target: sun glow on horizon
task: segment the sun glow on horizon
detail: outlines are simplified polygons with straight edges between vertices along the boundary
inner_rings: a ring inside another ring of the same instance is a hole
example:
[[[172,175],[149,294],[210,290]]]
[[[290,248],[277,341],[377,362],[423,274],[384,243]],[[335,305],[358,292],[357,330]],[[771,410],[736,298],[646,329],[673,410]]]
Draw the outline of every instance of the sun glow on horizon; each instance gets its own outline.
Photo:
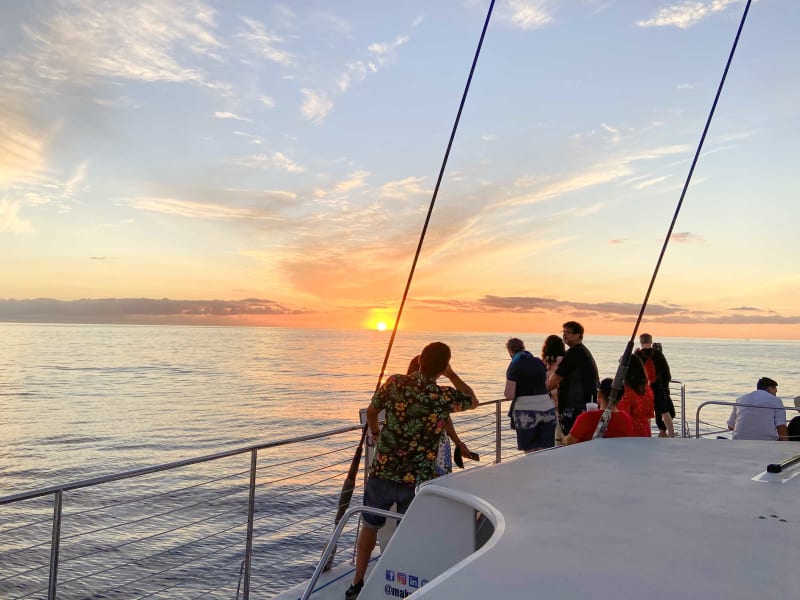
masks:
[[[376,325],[376,329],[379,331],[385,331],[387,328],[387,326],[385,322],[383,321],[379,321]]]

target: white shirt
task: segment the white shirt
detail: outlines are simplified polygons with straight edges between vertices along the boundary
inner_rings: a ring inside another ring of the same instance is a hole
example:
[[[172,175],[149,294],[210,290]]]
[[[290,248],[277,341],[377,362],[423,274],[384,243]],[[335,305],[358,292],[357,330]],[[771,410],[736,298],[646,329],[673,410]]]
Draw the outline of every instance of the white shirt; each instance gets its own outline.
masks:
[[[728,421],[728,427],[733,429],[733,439],[754,440],[778,440],[778,434],[776,428],[781,425],[786,425],[786,412],[781,400],[765,390],[756,390],[738,398],[735,404],[751,405],[758,406],[734,406]]]

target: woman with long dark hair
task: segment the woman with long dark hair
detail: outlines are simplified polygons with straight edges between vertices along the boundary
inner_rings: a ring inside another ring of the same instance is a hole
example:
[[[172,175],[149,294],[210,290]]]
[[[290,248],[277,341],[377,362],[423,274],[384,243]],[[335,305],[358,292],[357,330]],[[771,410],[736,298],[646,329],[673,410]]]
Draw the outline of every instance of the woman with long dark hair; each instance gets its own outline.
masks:
[[[652,437],[651,420],[654,416],[654,396],[643,364],[640,358],[635,354],[631,356],[630,363],[624,382],[624,392],[622,398],[618,403],[619,410],[627,412],[631,416],[633,423],[633,437]]]
[[[566,353],[566,347],[561,336],[557,335],[549,335],[544,341],[541,354],[541,358],[546,367],[546,381],[548,382],[555,372]],[[557,446],[564,445],[563,435],[556,410],[556,419],[555,442]],[[558,389],[556,388],[549,392],[555,406],[557,406],[558,400]]]

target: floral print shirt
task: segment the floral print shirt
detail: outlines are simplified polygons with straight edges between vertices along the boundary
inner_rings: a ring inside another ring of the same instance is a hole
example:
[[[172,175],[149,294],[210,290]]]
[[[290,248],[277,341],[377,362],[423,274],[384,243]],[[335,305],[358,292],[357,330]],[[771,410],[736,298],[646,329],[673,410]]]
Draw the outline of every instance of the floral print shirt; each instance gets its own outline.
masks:
[[[447,417],[455,410],[467,409],[471,406],[472,398],[451,387],[440,386],[419,372],[408,375],[391,375],[372,398],[372,406],[379,410],[386,410],[385,423],[378,439],[375,456],[368,474],[384,479],[410,485],[433,479],[435,475],[435,464],[440,442]]]

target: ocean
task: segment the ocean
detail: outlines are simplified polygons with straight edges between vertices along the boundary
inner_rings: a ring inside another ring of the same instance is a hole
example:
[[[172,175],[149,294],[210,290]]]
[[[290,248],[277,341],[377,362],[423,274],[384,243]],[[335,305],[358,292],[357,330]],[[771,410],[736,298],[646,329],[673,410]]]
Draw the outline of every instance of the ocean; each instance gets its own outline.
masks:
[[[56,483],[203,455],[226,449],[330,429],[357,422],[358,409],[366,405],[374,391],[390,332],[350,330],[319,330],[278,328],[29,324],[0,324],[2,347],[0,369],[0,496]],[[785,341],[658,338],[670,363],[672,375],[686,385],[687,411],[693,422],[696,405],[705,400],[730,401],[752,389],[760,376],[767,375],[779,382],[779,393],[788,407],[800,392],[800,341]],[[404,372],[408,362],[427,342],[441,340],[452,346],[452,366],[483,401],[501,398],[508,357],[504,345],[509,336],[521,337],[530,351],[538,355],[547,332],[459,333],[450,332],[410,333],[398,332],[386,372]],[[612,376],[628,338],[587,334],[584,341],[595,357],[602,376]],[[700,418],[723,427],[728,410],[708,407]]]
[[[0,324],[0,496],[354,425],[374,391],[389,338],[388,332],[267,328]],[[59,598],[235,598],[242,584],[250,465],[249,453],[226,459],[65,493],[59,564]],[[347,433],[259,452],[256,471],[252,588],[265,598],[309,577],[331,531],[339,491],[355,448],[358,432]],[[760,375],[775,378],[787,407],[800,389],[797,358],[800,342],[780,341],[658,338],[670,363],[673,377],[684,383],[692,432],[697,404],[709,400],[730,401],[753,388]],[[0,506],[0,600],[46,596],[53,504],[53,495]],[[482,402],[501,398],[508,359],[504,343],[511,335],[521,337],[537,355],[546,333],[413,333],[399,332],[386,372],[404,372],[408,362],[428,341],[444,341],[453,348],[452,368],[472,387]],[[454,416],[455,427],[473,450],[489,455],[494,445],[494,415],[492,406]],[[612,376],[628,338],[588,335],[584,341],[595,357],[602,376]],[[703,429],[723,428],[729,409],[712,406],[702,412]],[[504,460],[515,454],[513,432],[502,425]],[[357,531],[351,522],[339,544],[351,549]],[[353,558],[341,549],[338,560]],[[469,468],[492,462],[490,456]]]

